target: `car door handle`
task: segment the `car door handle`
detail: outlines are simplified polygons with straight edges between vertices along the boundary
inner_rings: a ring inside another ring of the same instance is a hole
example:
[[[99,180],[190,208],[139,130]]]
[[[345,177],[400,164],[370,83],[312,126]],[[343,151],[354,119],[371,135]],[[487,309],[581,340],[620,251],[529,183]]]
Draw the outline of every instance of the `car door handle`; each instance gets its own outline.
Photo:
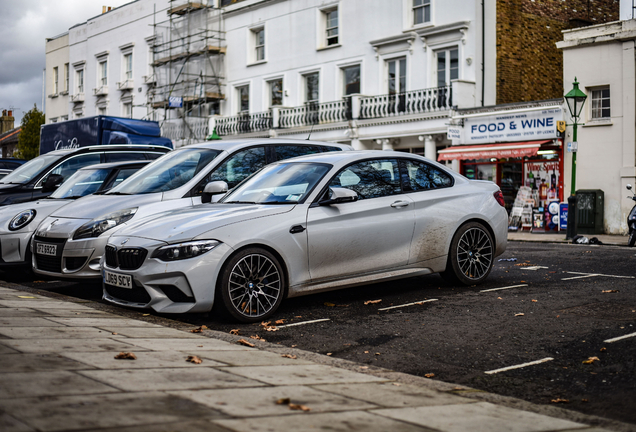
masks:
[[[405,207],[409,205],[410,203],[407,201],[397,201],[393,203],[392,202],[391,207],[398,208]]]
[[[296,226],[292,226],[289,232],[292,234],[299,233],[303,232],[305,229],[306,228],[301,225],[294,225]]]

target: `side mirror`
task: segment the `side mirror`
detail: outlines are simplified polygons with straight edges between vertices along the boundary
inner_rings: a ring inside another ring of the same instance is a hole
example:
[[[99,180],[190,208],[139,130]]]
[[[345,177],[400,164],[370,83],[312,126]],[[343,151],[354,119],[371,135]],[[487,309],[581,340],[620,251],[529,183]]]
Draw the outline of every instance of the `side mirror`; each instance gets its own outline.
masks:
[[[631,184],[627,184],[626,186],[627,190],[631,190],[632,189],[632,185]]]
[[[208,203],[212,202],[212,196],[215,195],[225,194],[228,190],[228,186],[226,182],[222,181],[215,181],[207,184],[204,188],[201,198],[201,203]]]
[[[51,192],[52,192],[58,188],[63,182],[64,181],[64,177],[58,174],[50,174],[45,181],[42,186],[42,191],[46,193]]]
[[[333,187],[334,188],[330,188],[331,195],[330,198],[320,201],[318,204],[322,206],[345,203],[350,202],[354,202],[358,200],[358,194],[354,191],[349,189]]]

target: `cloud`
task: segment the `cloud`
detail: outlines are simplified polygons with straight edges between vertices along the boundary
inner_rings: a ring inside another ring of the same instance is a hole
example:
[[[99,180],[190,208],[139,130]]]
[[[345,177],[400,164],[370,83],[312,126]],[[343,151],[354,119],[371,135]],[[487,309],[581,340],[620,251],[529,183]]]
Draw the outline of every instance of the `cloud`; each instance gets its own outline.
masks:
[[[117,7],[130,2],[125,0],[21,0],[19,1],[4,1],[0,18],[0,80],[0,109],[15,108],[16,126],[20,123],[22,116],[36,104],[41,110],[43,70],[45,66],[45,40],[68,31],[69,27],[101,14],[102,5]]]

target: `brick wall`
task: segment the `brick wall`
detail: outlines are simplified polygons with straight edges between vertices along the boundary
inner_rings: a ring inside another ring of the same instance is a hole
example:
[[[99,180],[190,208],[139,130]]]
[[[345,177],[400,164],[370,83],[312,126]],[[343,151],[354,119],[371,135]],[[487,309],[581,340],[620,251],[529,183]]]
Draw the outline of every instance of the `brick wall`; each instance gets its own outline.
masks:
[[[587,25],[592,25],[619,20],[620,0],[497,0],[497,104],[558,98],[564,95],[563,80],[563,59],[562,52],[556,48],[556,42],[562,40],[562,30]]]

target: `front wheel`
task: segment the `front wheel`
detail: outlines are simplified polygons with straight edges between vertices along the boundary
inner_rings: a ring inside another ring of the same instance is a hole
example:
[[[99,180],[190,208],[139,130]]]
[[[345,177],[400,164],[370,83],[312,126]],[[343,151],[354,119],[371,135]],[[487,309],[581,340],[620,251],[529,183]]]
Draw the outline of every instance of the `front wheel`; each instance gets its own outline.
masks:
[[[459,283],[465,285],[473,285],[481,283],[486,279],[493,267],[494,251],[494,245],[492,237],[488,230],[482,224],[475,222],[471,222],[464,225],[457,231],[452,240],[449,253],[446,270],[440,274],[444,279],[452,283]]]
[[[247,323],[256,322],[268,318],[276,311],[283,299],[286,285],[285,275],[277,258],[268,251],[258,248],[250,248],[242,251],[232,257],[225,265],[221,274],[220,288],[221,299],[226,310],[236,320]]]

